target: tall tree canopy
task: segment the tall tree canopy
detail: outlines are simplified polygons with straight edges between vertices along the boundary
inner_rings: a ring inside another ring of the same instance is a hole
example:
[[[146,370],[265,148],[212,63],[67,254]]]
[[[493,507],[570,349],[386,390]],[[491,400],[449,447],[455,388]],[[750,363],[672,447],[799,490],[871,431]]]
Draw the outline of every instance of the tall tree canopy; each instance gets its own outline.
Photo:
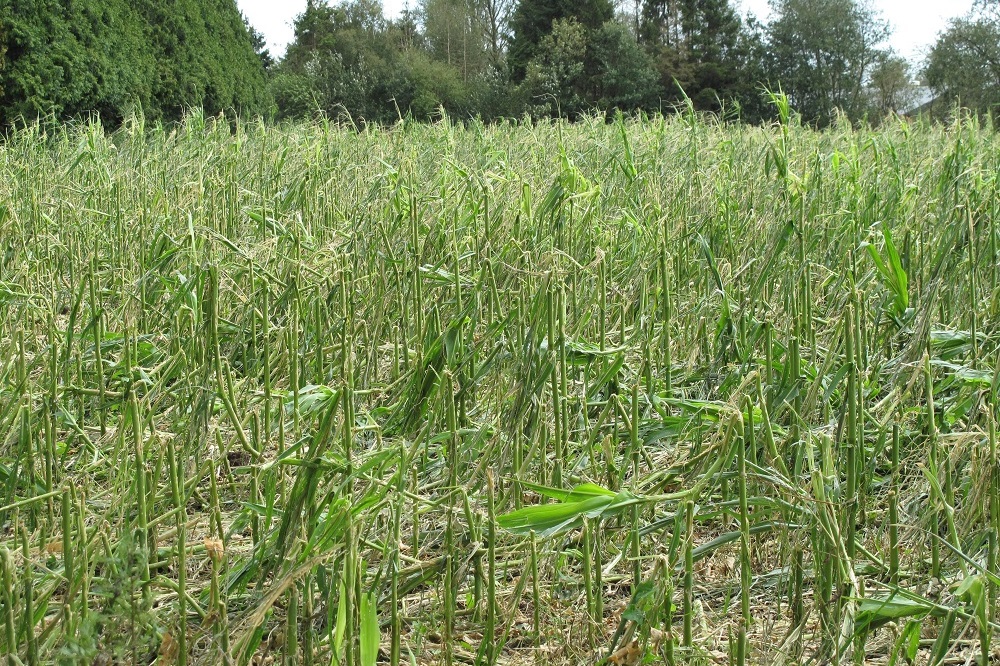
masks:
[[[637,43],[634,36],[625,25],[616,21],[609,21],[593,31],[574,19],[559,19],[554,22],[552,32],[543,37],[538,53],[529,61],[525,79],[518,89],[522,93],[528,112],[536,116],[566,116],[572,118],[591,110],[609,111],[617,108],[625,111],[650,107],[658,101],[657,73],[649,56]]]
[[[190,104],[199,104],[209,113],[232,108],[243,111],[256,111],[262,109],[265,101],[266,87],[262,66],[244,22],[233,0],[148,0],[140,3],[146,23],[150,27],[151,45],[157,58],[157,76],[153,91],[153,103],[169,117],[176,117]]]
[[[774,18],[768,27],[770,77],[773,84],[780,85],[795,107],[807,121],[825,125],[831,123],[839,109],[856,119],[867,106],[864,89],[868,75],[884,55],[881,46],[889,34],[888,26],[871,7],[856,0],[773,0]]]
[[[400,84],[405,63],[399,53],[411,48],[409,40],[393,38],[392,27],[383,15],[381,5],[377,0],[355,0],[334,5],[324,2],[310,1],[304,12],[297,17],[294,26],[295,38],[288,48],[275,80],[275,97],[283,115],[294,116],[308,115],[319,110],[334,115],[346,110],[352,117],[370,120],[390,120],[396,115],[395,104],[406,107],[407,90]]]
[[[452,116],[493,118],[512,114],[513,107],[502,60],[507,31],[504,22],[511,4],[508,0],[424,0],[417,11],[404,11],[399,17],[387,21],[377,0],[312,0],[295,21],[295,38],[281,63],[275,68],[272,86],[280,117],[304,117],[320,111],[337,117],[347,112],[354,121],[394,122],[408,115],[418,119],[435,118],[442,108]]]
[[[0,52],[6,53],[0,72],[0,123],[50,114],[64,118],[95,111],[108,123],[117,123],[131,110],[142,109],[149,119],[178,119],[187,107],[202,106],[208,114],[231,109],[250,115],[268,111],[266,78],[235,0],[8,0],[0,9]]]
[[[954,20],[940,36],[930,52],[925,73],[929,85],[940,97],[943,103],[937,106],[946,109],[957,102],[978,112],[995,111],[1000,105],[1000,2],[996,0],[978,3],[978,10],[961,19]]]
[[[509,53],[509,65],[514,81],[522,81],[526,74],[529,61],[539,53],[542,40],[553,31],[554,22],[558,20],[574,20],[586,30],[596,30],[614,17],[614,8],[611,0],[521,0],[513,14],[511,23],[513,36]]]
[[[910,66],[906,59],[889,51],[880,58],[871,71],[868,85],[871,110],[883,118],[891,113],[908,111],[916,97],[916,89],[914,85]]]
[[[663,88],[671,99],[676,99],[683,92],[691,97],[699,109],[714,110],[718,108],[718,101],[738,96],[742,89],[742,65],[746,55],[741,38],[742,25],[739,17],[728,0],[645,0],[642,7],[639,28],[640,38],[655,59]]]
[[[907,107],[913,92],[908,65],[883,47],[889,28],[865,0],[771,0],[773,19],[766,26],[737,14],[734,0],[417,0],[395,20],[384,17],[381,0],[309,0],[295,22],[294,39],[283,58],[273,60],[262,35],[246,23],[233,0],[0,0],[0,126],[42,115],[69,118],[96,111],[106,123],[116,124],[135,108],[152,120],[176,120],[188,107],[201,106],[209,114],[231,109],[245,115],[276,113],[278,118],[348,114],[356,121],[394,122],[402,116],[433,119],[443,110],[456,117],[578,116],[589,111],[663,110],[687,95],[699,111],[719,111],[754,123],[771,116],[761,88],[782,89],[807,122],[828,125],[842,110],[853,120]],[[932,50],[925,75],[940,97],[985,111],[1000,104],[1000,0],[977,0],[976,12],[951,23]]]
[[[486,36],[477,23],[474,5],[468,0],[423,0],[423,21],[425,37],[434,57],[459,71],[464,82],[482,71],[488,63]]]

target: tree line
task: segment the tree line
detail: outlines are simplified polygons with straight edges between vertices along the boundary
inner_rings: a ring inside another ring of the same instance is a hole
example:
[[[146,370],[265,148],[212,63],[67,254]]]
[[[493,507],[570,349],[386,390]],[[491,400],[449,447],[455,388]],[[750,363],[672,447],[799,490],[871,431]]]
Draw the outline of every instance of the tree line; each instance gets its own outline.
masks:
[[[97,113],[110,126],[139,111],[149,121],[176,120],[190,107],[200,106],[211,112],[230,110],[249,115],[269,113],[272,105],[267,75],[249,37],[248,29],[233,0],[8,0],[0,5],[0,125],[43,117],[66,119]]]
[[[234,0],[9,0],[0,10],[0,125],[41,116],[69,118],[95,113],[111,125],[138,111],[152,122],[176,120],[190,107],[282,120],[324,114],[360,122],[392,122],[400,118],[433,119],[443,111],[452,116],[491,120],[516,117],[574,117],[593,111],[666,111],[681,105],[755,123],[770,117],[764,89],[782,90],[805,121],[824,127],[842,116],[856,122],[912,109],[921,102],[915,80],[922,77],[932,112],[948,112],[956,101],[978,112],[990,112],[1000,101],[1000,0],[980,0],[969,16],[950,22],[930,50],[925,64],[916,68],[885,46],[891,27],[865,0],[773,0],[769,23],[739,16],[730,0],[426,0],[388,19],[379,0],[311,0],[294,22],[294,39],[280,59],[268,53],[263,36],[243,19]]]

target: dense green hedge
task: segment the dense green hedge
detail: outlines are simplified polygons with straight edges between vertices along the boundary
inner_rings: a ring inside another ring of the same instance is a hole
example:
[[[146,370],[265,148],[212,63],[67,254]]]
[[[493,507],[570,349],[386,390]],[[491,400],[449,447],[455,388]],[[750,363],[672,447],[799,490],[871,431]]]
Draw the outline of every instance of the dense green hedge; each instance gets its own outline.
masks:
[[[250,116],[270,111],[265,73],[234,0],[9,0],[0,10],[0,123],[8,124],[18,119],[52,115],[62,119],[97,111],[105,122],[116,123],[132,110],[142,110],[147,120],[178,119],[186,107],[202,106],[208,114],[231,109]]]

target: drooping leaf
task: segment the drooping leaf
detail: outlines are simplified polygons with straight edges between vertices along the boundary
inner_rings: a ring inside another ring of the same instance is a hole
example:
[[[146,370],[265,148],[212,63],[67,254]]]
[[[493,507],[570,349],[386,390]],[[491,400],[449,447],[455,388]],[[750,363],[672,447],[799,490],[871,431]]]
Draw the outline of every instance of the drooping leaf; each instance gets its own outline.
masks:
[[[583,484],[562,497],[567,501],[525,507],[498,517],[498,524],[504,529],[517,535],[529,535],[533,533],[542,538],[553,536],[582,526],[584,518],[602,518],[619,514],[627,508],[647,500],[623,491],[616,494],[593,484]]]
[[[922,618],[930,613],[934,609],[931,605],[909,597],[890,595],[886,597],[873,597],[862,599],[860,602],[855,622],[855,631],[869,630],[877,628],[889,622],[904,618]]]

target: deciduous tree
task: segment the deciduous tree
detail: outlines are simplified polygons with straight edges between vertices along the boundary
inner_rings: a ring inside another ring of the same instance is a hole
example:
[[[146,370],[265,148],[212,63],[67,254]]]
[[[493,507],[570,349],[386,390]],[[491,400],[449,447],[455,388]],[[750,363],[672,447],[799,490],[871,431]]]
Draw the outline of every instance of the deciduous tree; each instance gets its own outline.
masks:
[[[774,18],[768,26],[769,65],[771,84],[782,88],[804,119],[823,125],[831,123],[839,109],[855,120],[865,112],[864,88],[866,79],[883,54],[882,46],[889,34],[888,24],[870,7],[856,0],[773,0]]]
[[[980,12],[951,22],[948,27],[940,36],[930,52],[925,73],[929,85],[940,98],[939,109],[946,110],[955,102],[978,112],[985,112],[1000,106],[1000,15],[997,2],[980,5]]]
[[[886,53],[874,66],[868,84],[871,100],[872,110],[879,116],[883,117],[890,113],[907,111],[909,107],[914,100],[916,92],[912,80],[911,68],[907,60],[893,53]]]
[[[555,22],[559,20],[572,20],[579,24],[585,32],[599,29],[605,23],[613,18],[614,8],[610,0],[520,0],[512,18],[512,31],[513,35],[509,55],[509,64],[513,79],[518,82],[524,79],[529,61],[542,51],[542,40],[553,32]]]

